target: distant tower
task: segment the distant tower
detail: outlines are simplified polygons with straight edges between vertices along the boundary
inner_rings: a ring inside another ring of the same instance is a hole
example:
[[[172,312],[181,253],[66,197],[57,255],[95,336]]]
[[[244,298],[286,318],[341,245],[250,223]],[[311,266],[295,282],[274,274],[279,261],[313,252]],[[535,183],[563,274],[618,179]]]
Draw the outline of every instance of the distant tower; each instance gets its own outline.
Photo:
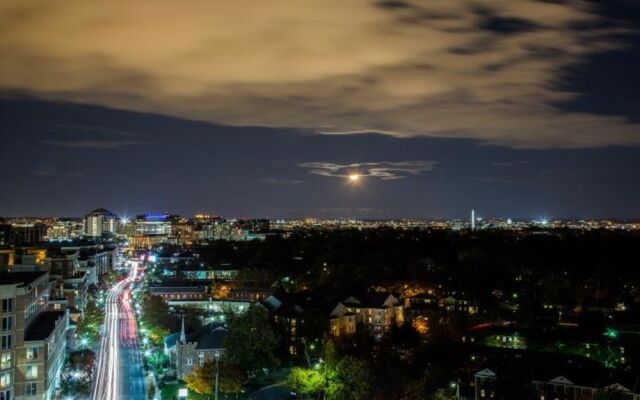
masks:
[[[180,338],[179,338],[181,343],[186,343],[185,323],[184,319],[184,315],[182,315],[181,322],[181,327]]]
[[[470,223],[471,230],[475,230],[475,226],[476,220],[475,215],[475,211],[473,208],[471,211],[471,225]]]

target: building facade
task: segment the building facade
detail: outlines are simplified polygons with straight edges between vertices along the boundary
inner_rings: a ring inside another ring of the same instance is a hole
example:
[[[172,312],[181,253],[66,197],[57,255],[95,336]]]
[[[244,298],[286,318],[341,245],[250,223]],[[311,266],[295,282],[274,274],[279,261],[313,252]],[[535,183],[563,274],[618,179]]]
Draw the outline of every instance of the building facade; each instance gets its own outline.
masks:
[[[0,400],[53,400],[59,376],[64,363],[66,347],[66,334],[68,326],[68,314],[64,311],[47,311],[50,293],[49,272],[19,272],[0,274],[0,317],[2,321],[0,336]]]
[[[115,214],[104,208],[98,208],[85,216],[84,221],[84,228],[85,236],[93,238],[97,238],[106,235],[115,235],[117,228],[118,220]]]

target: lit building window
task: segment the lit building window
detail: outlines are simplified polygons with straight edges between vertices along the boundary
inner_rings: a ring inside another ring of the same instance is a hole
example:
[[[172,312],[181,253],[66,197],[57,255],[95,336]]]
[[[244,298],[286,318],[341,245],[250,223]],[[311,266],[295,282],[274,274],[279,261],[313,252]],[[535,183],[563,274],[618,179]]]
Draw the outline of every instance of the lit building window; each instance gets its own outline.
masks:
[[[38,348],[36,347],[30,347],[32,348],[28,348],[26,352],[26,356],[27,360],[36,360],[38,357]]]
[[[8,352],[10,353],[3,353],[0,357],[0,369],[4,369],[9,368],[11,367],[12,355],[12,353]]]
[[[25,375],[27,379],[36,379],[38,376],[38,367],[35,365],[27,365]]]
[[[0,388],[3,388],[8,386],[11,385],[11,372],[3,372],[5,373],[0,373]]]

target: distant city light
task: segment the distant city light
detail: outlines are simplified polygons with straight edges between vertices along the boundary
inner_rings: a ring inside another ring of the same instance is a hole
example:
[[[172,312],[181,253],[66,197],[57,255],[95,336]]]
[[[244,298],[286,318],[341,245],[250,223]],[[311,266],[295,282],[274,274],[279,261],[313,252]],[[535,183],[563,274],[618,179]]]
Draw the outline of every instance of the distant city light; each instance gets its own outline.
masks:
[[[607,328],[605,335],[610,338],[617,338],[618,336],[618,331],[613,328]]]

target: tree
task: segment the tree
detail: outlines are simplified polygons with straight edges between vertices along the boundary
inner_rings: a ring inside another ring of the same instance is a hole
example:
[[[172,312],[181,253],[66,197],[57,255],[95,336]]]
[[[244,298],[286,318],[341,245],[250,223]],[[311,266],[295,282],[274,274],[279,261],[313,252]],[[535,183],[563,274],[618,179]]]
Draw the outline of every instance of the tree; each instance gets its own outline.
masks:
[[[199,394],[209,394],[213,393],[213,382],[215,374],[215,361],[205,361],[203,365],[195,367],[185,378],[188,389],[189,389]]]
[[[221,393],[230,394],[241,392],[248,380],[247,372],[241,367],[235,364],[219,362],[219,390]],[[214,392],[215,370],[215,361],[211,360],[203,363],[203,365],[194,368],[190,374],[185,377],[188,389],[200,394],[210,394]]]
[[[147,394],[147,398],[151,400],[154,399],[156,391],[156,389],[153,383],[154,382],[150,382],[148,386]]]
[[[367,366],[366,362],[349,356],[345,356],[337,363],[334,374],[332,374],[327,390],[328,398],[332,400],[365,400],[370,398],[371,392],[371,372]]]
[[[220,363],[219,368],[219,390],[223,393],[241,393],[248,380],[248,376],[245,370],[241,367],[239,365],[227,363]]]
[[[311,396],[319,395],[323,392],[325,383],[325,378],[321,370],[305,368],[295,367],[290,372],[287,379],[287,383],[290,388],[297,393],[304,395]]]
[[[448,393],[447,392],[446,390],[442,389],[438,389],[427,397],[430,400],[454,400],[454,397]]]
[[[169,308],[166,302],[158,296],[149,296],[142,300],[142,309],[145,321],[149,324],[166,328],[170,328],[171,322],[168,317],[169,313]]]
[[[142,310],[144,323],[149,332],[149,339],[156,345],[162,344],[164,337],[168,335],[173,327],[173,321],[169,315],[169,311],[168,306],[164,300],[157,296],[148,296],[142,300]]]
[[[83,318],[78,321],[76,332],[77,336],[82,339],[85,339],[90,342],[94,342],[99,338],[100,332],[100,327],[104,320],[104,310],[96,305],[94,301],[89,301],[86,306]]]
[[[275,353],[278,343],[278,339],[274,331],[269,322],[267,314],[265,310],[255,305],[251,305],[244,313],[230,316],[229,325],[229,333],[224,343],[226,351],[225,356],[229,362],[238,365],[251,373],[277,366],[278,362]]]

